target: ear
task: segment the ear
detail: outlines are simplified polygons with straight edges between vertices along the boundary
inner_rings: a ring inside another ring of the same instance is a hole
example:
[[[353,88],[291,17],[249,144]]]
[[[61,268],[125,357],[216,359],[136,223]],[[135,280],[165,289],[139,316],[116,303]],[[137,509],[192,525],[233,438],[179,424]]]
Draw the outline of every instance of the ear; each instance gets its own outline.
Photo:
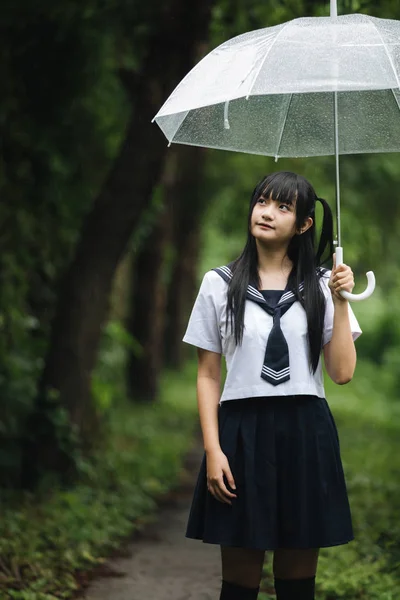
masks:
[[[299,235],[301,235],[305,233],[306,231],[312,227],[314,221],[313,220],[311,217],[307,217],[302,226],[298,229],[296,233]]]

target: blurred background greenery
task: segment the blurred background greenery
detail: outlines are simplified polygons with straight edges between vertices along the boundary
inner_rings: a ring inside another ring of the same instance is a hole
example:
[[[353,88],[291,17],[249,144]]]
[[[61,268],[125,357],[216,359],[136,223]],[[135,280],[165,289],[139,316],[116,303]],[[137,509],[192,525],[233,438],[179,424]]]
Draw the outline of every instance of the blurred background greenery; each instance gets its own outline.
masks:
[[[210,48],[235,35],[302,16],[329,15],[329,2],[295,0],[166,0],[161,4],[155,0],[40,0],[34,4],[21,0],[5,3],[0,24],[2,33],[0,122],[2,146],[0,169],[0,479],[3,518],[0,527],[0,589],[5,597],[23,599],[69,597],[79,585],[75,573],[100,561],[103,554],[154,508],[154,499],[177,481],[182,460],[193,438],[196,416],[192,351],[180,342],[203,272],[233,259],[244,245],[248,202],[255,183],[266,173],[289,168],[308,177],[319,195],[334,203],[334,158],[282,160],[180,146],[168,148],[162,133],[149,121],[181,78]],[[360,537],[348,555],[336,553],[323,566],[321,589],[324,598],[400,599],[398,504],[398,460],[400,357],[400,268],[399,264],[400,172],[397,154],[341,157],[343,246],[362,290],[366,271],[374,269],[379,287],[370,300],[353,306],[364,332],[357,344],[359,367],[352,385],[330,391],[334,408],[343,428],[343,447]],[[400,5],[394,0],[338,0],[339,13],[358,12],[399,20]],[[91,512],[93,495],[98,499],[95,513]],[[96,513],[96,523],[86,519]]]

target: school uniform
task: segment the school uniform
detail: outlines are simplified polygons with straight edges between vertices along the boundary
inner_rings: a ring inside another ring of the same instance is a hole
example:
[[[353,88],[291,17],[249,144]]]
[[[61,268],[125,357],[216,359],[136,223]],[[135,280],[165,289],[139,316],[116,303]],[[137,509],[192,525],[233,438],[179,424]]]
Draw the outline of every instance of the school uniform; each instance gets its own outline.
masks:
[[[310,368],[306,313],[290,291],[259,290],[249,285],[246,296],[243,340],[241,345],[236,345],[230,324],[226,330],[227,292],[231,273],[229,267],[220,267],[205,274],[191,314],[183,342],[224,355],[227,367],[227,374],[219,404],[219,434],[222,451],[226,454],[235,481],[237,498],[232,500],[232,505],[218,502],[207,489],[205,454],[202,462],[194,494],[185,536],[215,544],[271,550],[278,548],[319,548],[347,543],[353,539],[351,516],[341,460],[337,429],[325,397],[321,358],[314,374]],[[334,307],[328,284],[330,271],[319,280],[326,302],[323,332],[323,346],[332,338]],[[353,340],[362,333],[350,305],[349,315]]]

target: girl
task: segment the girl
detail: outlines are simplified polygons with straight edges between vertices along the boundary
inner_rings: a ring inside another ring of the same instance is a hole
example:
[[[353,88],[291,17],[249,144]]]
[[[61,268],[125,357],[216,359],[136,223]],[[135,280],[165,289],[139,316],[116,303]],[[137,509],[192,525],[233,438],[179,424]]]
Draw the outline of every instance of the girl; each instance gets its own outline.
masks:
[[[339,294],[340,290],[353,291],[353,274],[348,266],[341,265],[329,272],[321,268],[325,250],[332,252],[332,214],[326,202],[317,197],[310,183],[301,176],[288,172],[278,172],[265,177],[255,188],[250,203],[247,242],[240,256],[232,264],[206,272],[190,318],[184,341],[198,348],[197,397],[205,451],[193,499],[186,536],[221,546],[222,570],[221,600],[254,600],[258,594],[265,552],[272,551],[275,588],[278,600],[313,600],[319,548],[343,544],[353,539],[352,524],[335,423],[325,398],[320,354],[323,349],[326,371],[335,383],[344,384],[351,380],[356,366],[355,339],[362,333],[348,302]],[[321,201],[324,213],[322,229],[317,251],[315,247],[315,201]],[[225,356],[228,373],[220,396],[221,355]]]

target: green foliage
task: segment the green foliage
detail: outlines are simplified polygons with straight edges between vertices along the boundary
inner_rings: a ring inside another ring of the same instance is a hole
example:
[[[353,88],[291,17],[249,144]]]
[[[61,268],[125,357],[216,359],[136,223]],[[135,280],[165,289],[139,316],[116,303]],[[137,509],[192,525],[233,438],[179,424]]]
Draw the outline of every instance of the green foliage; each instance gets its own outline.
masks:
[[[37,392],[37,384],[45,359],[51,320],[54,312],[60,278],[73,255],[83,218],[89,208],[120,145],[128,112],[125,95],[117,73],[112,30],[99,27],[99,16],[92,3],[80,5],[70,2],[57,3],[45,2],[34,5],[18,0],[13,9],[4,12],[3,50],[0,72],[4,84],[0,112],[0,128],[4,153],[0,165],[0,221],[2,225],[0,240],[0,271],[1,285],[0,308],[0,462],[1,484],[17,484],[19,479],[21,441],[24,434],[24,425]],[[60,409],[57,418],[63,417]]]
[[[24,422],[30,411],[32,399],[35,393],[37,380],[43,365],[42,356],[43,347],[40,340],[35,335],[38,325],[36,319],[19,311],[17,306],[13,305],[12,309],[2,314],[0,309],[0,411],[0,484],[5,485],[12,484],[18,476],[20,460],[20,452],[19,439]],[[28,338],[32,341],[27,343]]]
[[[156,2],[104,1],[30,3],[19,0],[3,16],[5,23],[2,40],[0,125],[4,156],[0,162],[0,279],[0,472],[3,485],[18,482],[21,436],[33,402],[46,353],[49,331],[61,276],[73,256],[81,225],[119,150],[131,108],[118,76],[120,67],[138,74],[155,19],[163,17]],[[105,330],[99,362],[93,378],[93,392],[99,414],[112,425],[107,448],[93,460],[80,461],[82,484],[71,492],[56,491],[50,499],[26,497],[17,510],[6,508],[8,518],[2,519],[0,585],[14,586],[10,598],[44,599],[71,593],[75,583],[70,570],[89,567],[131,527],[131,522],[153,506],[153,497],[166,488],[163,476],[174,478],[177,467],[174,442],[166,444],[176,425],[176,447],[183,451],[191,416],[182,428],[182,406],[164,413],[142,407],[139,429],[136,410],[125,406],[124,372],[126,348],[140,349],[118,323],[110,323]],[[355,310],[366,333],[358,343],[359,355],[379,365],[379,373],[373,371],[390,397],[399,386],[399,336],[397,316],[399,273],[396,257],[400,249],[398,236],[400,175],[396,155],[341,158],[345,260],[353,266],[358,280],[367,268],[375,270],[382,292]],[[288,168],[309,177],[320,195],[334,202],[334,164],[331,158],[274,161],[260,157],[211,151],[204,188],[213,201],[204,225],[205,247],[201,272],[236,256],[244,244],[248,202],[255,183],[265,172]],[[260,2],[256,0],[219,0],[214,7],[211,46],[249,29],[273,25],[306,14],[327,14],[328,4],[300,0]],[[375,561],[370,568],[374,593],[378,595],[377,572],[386,584],[392,573],[386,565],[387,549],[393,543],[388,525],[382,525],[382,540],[361,520],[357,527],[376,540],[366,547]],[[356,504],[363,494],[378,503],[386,501],[386,480],[376,488],[371,483],[375,475],[388,477],[387,466],[373,463],[364,488],[349,469]],[[399,18],[399,5],[392,0],[377,3],[359,0],[339,0],[339,12],[358,10],[383,17]],[[335,571],[327,570],[327,594],[331,594],[335,577],[348,596],[365,575],[356,568],[342,582],[339,571],[346,571],[339,551]],[[386,407],[377,396],[373,405],[358,407],[376,418],[379,427],[366,428],[379,457]],[[67,451],[73,436],[64,407],[48,414],[57,435],[64,438]],[[158,189],[154,205],[133,239],[133,245],[143,238],[161,206],[162,189]],[[371,379],[366,378],[352,400],[370,398]],[[371,507],[360,503],[360,515],[374,523]],[[344,416],[355,419],[351,403],[339,406]],[[348,549],[348,564],[362,551],[353,544]],[[359,435],[349,428],[348,433],[371,456]],[[381,519],[397,532],[389,516],[384,512]],[[92,510],[103,527],[90,520]],[[364,557],[361,569],[367,571],[368,560]],[[378,555],[383,543],[385,558]],[[63,558],[67,570],[59,570]],[[160,430],[166,442],[159,443]],[[388,448],[394,443],[388,434]]]
[[[50,327],[62,275],[74,254],[82,222],[118,153],[132,108],[120,80],[120,70],[125,69],[137,77],[154,27],[164,13],[157,2],[106,1],[88,0],[80,4],[72,1],[30,3],[26,0],[18,0],[5,8],[0,74],[3,85],[0,107],[0,128],[4,153],[0,163],[0,272],[1,284],[0,311],[0,468],[3,482],[18,481],[20,441],[37,389],[37,383],[45,359]],[[366,268],[375,268],[380,283],[387,289],[399,280],[397,262],[391,258],[399,251],[397,231],[399,203],[394,190],[399,189],[400,177],[395,156],[343,157],[342,166],[345,257],[359,275]],[[308,175],[321,194],[333,200],[333,159],[281,161],[276,165],[269,159],[214,151],[209,153],[208,177],[204,185],[212,199],[211,228],[204,233],[225,236],[227,245],[219,254],[236,255],[242,246],[248,199],[255,182],[269,169],[290,168]],[[219,0],[214,3],[210,42],[212,46],[246,30],[272,25],[303,15],[327,14],[328,4],[300,0],[260,2],[256,0]],[[360,10],[387,17],[398,17],[398,7],[393,0],[386,0],[377,5],[371,1],[339,0],[339,12]],[[93,388],[99,409],[104,412],[111,407],[114,392],[105,375],[108,367],[104,364],[104,378],[95,373]],[[150,211],[131,243],[138,244],[150,227],[162,203],[162,191],[160,187]],[[397,368],[396,355],[392,350],[383,360]],[[383,347],[387,336],[383,333],[377,343]],[[385,211],[375,199],[385,199]],[[382,325],[382,331],[387,331],[387,323]]]
[[[128,333],[121,322],[114,320],[110,320],[104,328],[99,353],[97,364],[92,379],[92,392],[98,411],[104,415],[110,411],[112,407],[123,402],[126,396],[125,379],[125,371],[127,355],[127,351],[133,352],[136,356],[140,356],[142,352],[142,347],[136,339]]]
[[[48,600],[58,598],[71,598],[77,590],[76,572],[90,569],[102,563],[112,550],[118,548],[123,538],[146,523],[155,509],[157,498],[175,485],[181,472],[182,460],[192,436],[197,413],[193,392],[188,394],[187,377],[165,373],[162,389],[166,391],[158,405],[132,407],[130,404],[116,408],[110,414],[110,428],[106,446],[82,467],[85,473],[76,487],[69,489],[57,489],[43,495],[26,495],[22,498],[10,493],[1,503],[0,542],[0,596],[20,600]],[[190,372],[191,383],[195,375]]]
[[[389,398],[396,399],[400,382],[400,359],[398,350],[400,345],[400,317],[398,299],[398,285],[385,294],[380,286],[367,302],[352,305],[365,333],[357,343],[357,352],[359,357],[381,367],[380,381],[383,381],[383,387],[387,392]]]

